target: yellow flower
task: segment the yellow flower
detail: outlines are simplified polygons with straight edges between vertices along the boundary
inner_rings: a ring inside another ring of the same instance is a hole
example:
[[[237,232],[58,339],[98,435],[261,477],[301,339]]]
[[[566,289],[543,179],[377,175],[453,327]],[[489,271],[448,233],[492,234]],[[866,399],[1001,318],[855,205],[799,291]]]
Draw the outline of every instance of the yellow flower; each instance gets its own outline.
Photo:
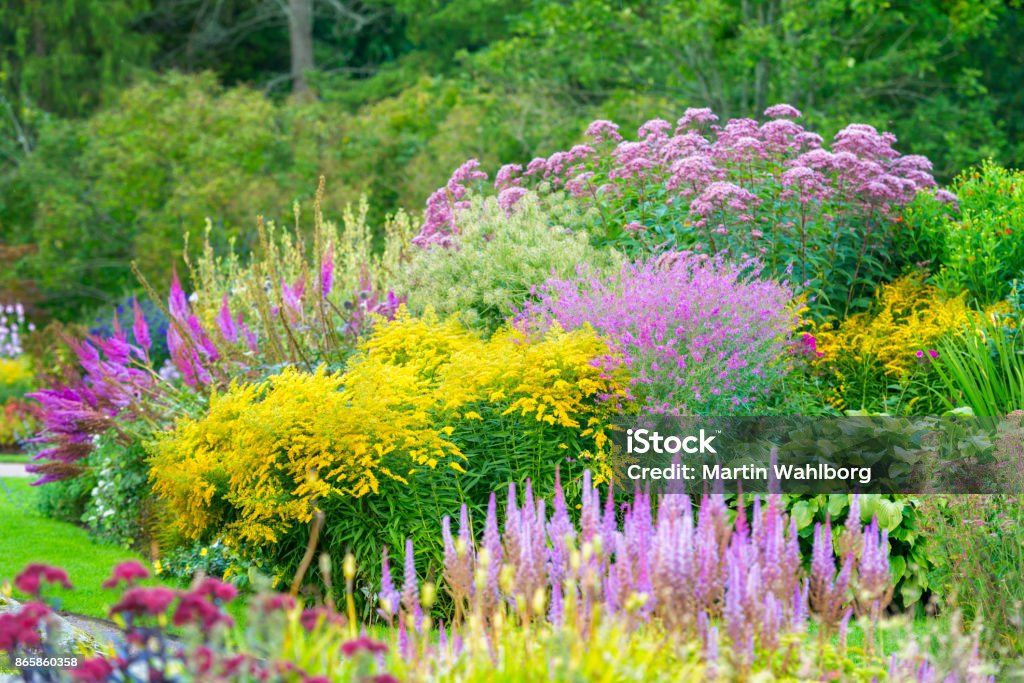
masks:
[[[607,344],[592,329],[567,332],[556,328],[534,338],[507,327],[487,339],[451,320],[442,322],[431,313],[415,319],[402,310],[393,321],[381,321],[341,373],[330,373],[321,368],[311,374],[290,367],[260,383],[232,385],[226,392],[211,397],[207,414],[199,420],[181,419],[173,430],[150,444],[152,488],[167,504],[175,530],[195,540],[222,533],[225,545],[275,543],[291,527],[310,522],[315,502],[329,496],[359,497],[378,493],[382,481],[409,482],[397,472],[426,476],[441,464],[463,474],[475,464],[451,439],[460,423],[480,430],[480,421],[516,415],[549,430],[571,430],[574,439],[587,439],[595,477],[605,477],[606,433],[628,396],[625,370],[607,372],[592,361],[610,354]],[[557,441],[566,440],[566,435],[550,431]]]

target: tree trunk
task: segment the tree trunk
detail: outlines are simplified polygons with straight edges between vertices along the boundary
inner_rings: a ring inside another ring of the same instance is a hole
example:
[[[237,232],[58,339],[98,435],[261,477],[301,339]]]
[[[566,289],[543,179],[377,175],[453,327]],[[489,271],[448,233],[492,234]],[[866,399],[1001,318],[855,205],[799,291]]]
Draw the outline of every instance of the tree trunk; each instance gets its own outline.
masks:
[[[288,0],[288,18],[291,58],[291,74],[294,94],[306,98],[310,93],[307,77],[307,73],[315,69],[313,49],[313,0]]]

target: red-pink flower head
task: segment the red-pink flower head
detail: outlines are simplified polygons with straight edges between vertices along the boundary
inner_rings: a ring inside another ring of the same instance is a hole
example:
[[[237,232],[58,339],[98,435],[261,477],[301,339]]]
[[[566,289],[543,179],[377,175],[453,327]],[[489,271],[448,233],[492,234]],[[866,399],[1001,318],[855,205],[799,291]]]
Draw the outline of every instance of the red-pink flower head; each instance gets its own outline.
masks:
[[[43,583],[59,584],[66,589],[72,589],[67,573],[62,569],[48,565],[37,563],[31,563],[14,580],[15,588],[24,593],[34,596],[39,595]]]
[[[119,586],[122,582],[128,585],[132,585],[139,580],[143,580],[149,578],[149,572],[139,561],[132,560],[118,564],[114,569],[111,577],[102,584],[104,588],[110,589]]]

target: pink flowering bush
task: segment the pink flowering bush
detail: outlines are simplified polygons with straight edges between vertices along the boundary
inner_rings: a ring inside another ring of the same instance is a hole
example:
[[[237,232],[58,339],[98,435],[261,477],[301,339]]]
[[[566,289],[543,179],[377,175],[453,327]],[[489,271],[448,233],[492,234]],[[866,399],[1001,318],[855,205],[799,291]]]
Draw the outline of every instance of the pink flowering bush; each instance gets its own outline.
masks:
[[[922,189],[935,186],[928,158],[901,154],[894,148],[895,136],[862,124],[851,124],[837,134],[828,150],[821,136],[797,124],[801,112],[785,104],[767,108],[764,122],[737,118],[721,124],[710,109],[690,109],[674,124],[657,118],[642,125],[635,140],[626,139],[612,121],[594,121],[586,131],[590,142],[531,161],[526,167],[512,163],[498,170],[493,190],[509,212],[526,189],[573,197],[590,211],[589,229],[596,242],[613,244],[633,254],[687,249],[710,255],[725,254],[736,261],[756,255],[772,273],[791,273],[796,286],[814,296],[821,315],[861,308],[869,301],[872,284],[886,277],[899,258],[890,249],[900,228],[899,211]],[[482,183],[487,178],[473,159],[458,169],[447,185],[431,196],[416,244],[449,246],[460,229],[460,213],[472,191],[489,191]]]
[[[726,414],[755,411],[777,381],[787,373],[792,329],[798,322],[788,284],[760,277],[762,269],[758,262],[749,259],[738,264],[690,252],[673,252],[658,258],[624,266],[617,272],[601,273],[582,266],[576,279],[550,279],[535,290],[535,300],[527,303],[520,315],[520,324],[559,325],[568,330],[589,325],[612,341],[613,350],[624,355],[631,369],[633,394],[654,414]]]

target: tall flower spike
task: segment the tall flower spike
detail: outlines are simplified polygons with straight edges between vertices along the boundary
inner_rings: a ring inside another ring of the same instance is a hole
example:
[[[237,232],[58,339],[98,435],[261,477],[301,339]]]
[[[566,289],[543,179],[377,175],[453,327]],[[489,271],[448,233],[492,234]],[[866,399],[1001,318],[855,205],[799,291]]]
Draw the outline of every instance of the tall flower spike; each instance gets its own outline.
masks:
[[[147,322],[140,306],[139,307],[138,299],[133,297],[133,317],[132,328],[133,336],[137,344],[148,353],[152,346],[152,342]]]
[[[172,271],[172,279],[170,292],[168,300],[168,304],[171,317],[183,322],[186,320],[189,314],[189,307],[175,266]]]
[[[378,611],[380,614],[389,620],[397,613],[401,604],[401,597],[394,585],[392,577],[387,548],[384,547],[382,557],[382,574],[381,589],[379,597],[381,605]]]
[[[232,316],[229,304],[228,294],[224,294],[221,306],[218,314],[217,323],[221,333],[228,342],[233,343],[237,343],[239,336],[239,332],[237,324]]]
[[[406,548],[403,587],[401,597],[402,606],[407,614],[413,615],[417,632],[421,629],[423,617],[420,600],[418,580],[415,565],[415,559],[412,540],[406,539]]]
[[[332,242],[323,254],[320,272],[320,293],[322,297],[327,297],[330,293],[333,287],[334,271],[334,250]]]

